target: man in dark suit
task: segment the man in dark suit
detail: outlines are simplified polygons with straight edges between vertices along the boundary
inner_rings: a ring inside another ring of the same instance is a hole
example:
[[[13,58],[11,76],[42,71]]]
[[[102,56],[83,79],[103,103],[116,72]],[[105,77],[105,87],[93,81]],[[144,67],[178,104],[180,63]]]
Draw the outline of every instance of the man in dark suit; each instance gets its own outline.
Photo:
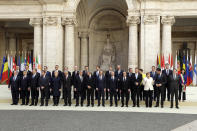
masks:
[[[129,73],[128,71],[127,76],[129,80],[129,90],[130,88],[129,96],[131,93],[131,101],[132,99],[134,94],[132,90],[134,86],[133,79],[134,81],[134,76],[133,69],[131,68],[129,68]]]
[[[81,97],[81,107],[83,107],[84,98],[85,92],[85,77],[83,75],[83,71],[80,71],[78,76],[76,78],[76,87],[74,89],[76,96],[76,107],[79,106],[79,97]]]
[[[17,71],[14,71],[14,75],[11,77],[8,85],[8,89],[11,90],[12,98],[12,104],[10,105],[18,105],[19,97],[19,92],[20,82],[20,78],[17,74]]]
[[[83,72],[83,76],[85,80],[87,76],[88,78],[89,67],[87,66],[85,66],[85,70]],[[85,100],[86,98],[86,92],[87,88],[86,87],[83,89],[84,95],[83,94],[84,98]]]
[[[72,84],[74,87],[75,89],[76,87],[76,78],[79,74],[78,67],[76,66],[75,65],[74,70],[72,73]],[[74,90],[73,88],[73,92],[74,96],[73,94],[73,99],[77,98],[76,97],[76,95]]]
[[[31,102],[30,106],[33,106],[35,103],[35,106],[37,106],[39,94],[39,82],[38,84],[40,75],[37,71],[38,70],[34,68],[32,72],[32,77],[31,75],[30,80],[31,94]]]
[[[87,107],[90,106],[90,98],[91,100],[91,104],[93,108],[94,104],[94,96],[95,84],[94,77],[93,77],[91,72],[88,72],[88,77],[86,77],[86,84],[87,88],[86,86],[87,90]]]
[[[150,77],[154,78],[152,79],[155,80],[156,78],[156,71],[155,66],[152,66],[152,71],[150,73]],[[153,99],[156,100],[156,95],[155,88],[155,84],[153,85],[154,89],[154,92]]]
[[[45,101],[45,106],[48,106],[48,102],[49,96],[50,90],[49,92],[50,88],[49,84],[50,82],[50,78],[47,76],[45,71],[43,70],[42,69],[41,76],[39,79],[39,83],[41,94],[41,105],[39,106],[44,106],[44,99]]]
[[[118,100],[120,100],[120,85],[121,87],[120,79],[121,79],[123,74],[123,70],[121,70],[121,66],[119,65],[117,65],[117,68],[115,72],[115,77],[117,78],[118,82]]]
[[[99,76],[100,66],[97,66],[96,69],[96,71],[94,71],[93,75],[95,82],[95,84],[98,76]],[[95,98],[97,101],[98,97],[98,91],[96,89],[95,94]]]
[[[59,100],[61,93],[61,78],[57,75],[59,75],[58,72],[54,72],[55,77],[52,78],[52,80],[51,85],[52,83],[50,90],[53,91],[53,106],[58,106],[59,102]]]
[[[64,92],[63,90],[64,100],[64,106],[67,106],[68,103],[70,107],[71,105],[71,96],[72,82],[72,78],[67,71],[65,71],[63,77],[63,88]]]
[[[120,87],[121,94],[121,98],[122,106],[120,107],[124,107],[124,99],[126,96],[126,107],[128,107],[129,97],[130,90],[129,85],[129,81],[130,83],[129,77],[127,77],[127,73],[125,72],[123,72],[123,77],[121,79],[121,89]]]
[[[96,82],[96,89],[98,92],[98,106],[100,106],[100,101],[102,96],[102,105],[104,108],[105,104],[105,100],[104,96],[105,98],[106,84],[106,80],[103,74],[103,71],[101,71],[100,70],[99,75]]]
[[[108,81],[109,81],[109,87],[107,87],[108,91],[110,94],[110,106],[113,106],[113,96],[114,98],[116,108],[118,105],[117,98],[118,87],[117,83],[118,85],[117,81],[118,82],[116,77],[115,79],[115,74],[112,70],[111,72],[111,75],[109,76],[111,76]]]
[[[22,104],[20,105],[28,105],[29,103],[30,89],[29,85],[30,85],[29,77],[27,77],[27,71],[23,71],[23,77],[22,77],[20,82],[20,86],[19,90],[21,90],[22,100]]]
[[[175,69],[173,69],[173,74],[170,76],[169,77],[170,84],[171,96],[171,107],[169,108],[173,108],[173,103],[174,97],[175,95],[176,108],[179,109],[178,104],[178,93],[179,87],[181,83],[181,79],[179,75],[177,74],[177,70]]]
[[[162,75],[163,73],[166,77],[166,81],[167,79],[164,89],[164,102],[166,98],[166,88],[167,90],[167,98],[169,102],[170,100],[170,79],[169,78],[172,74],[172,69],[171,71],[169,65],[167,62],[165,66],[166,68],[166,69],[162,71]]]
[[[29,66],[27,64],[25,67],[25,71],[26,69],[28,79],[30,79],[31,75],[32,77],[32,73],[29,69]]]
[[[21,71],[19,66],[16,66],[17,76],[21,79],[23,76],[23,72]],[[22,97],[20,89],[19,92],[19,97],[21,100]]]
[[[157,96],[156,99],[157,99],[156,102],[156,106],[154,107],[159,107],[159,100],[161,95],[161,108],[163,108],[164,102],[164,90],[166,82],[166,76],[165,75],[161,73],[161,69],[159,68],[157,68],[157,74],[155,79],[155,83],[156,87],[155,85],[156,95]]]
[[[51,86],[52,76],[50,71],[48,71],[48,67],[46,66],[44,66],[44,70],[46,73],[47,78],[49,78],[49,88],[51,88]],[[49,98],[47,99],[50,99],[50,94],[51,96],[50,91],[49,89],[49,95],[48,96]]]
[[[58,72],[58,76],[61,80],[62,78],[62,73],[59,69],[59,65],[55,65],[55,70],[53,70],[52,74],[52,78],[56,77],[55,76],[55,74],[53,73]]]
[[[105,74],[106,82],[106,88],[110,89],[109,88],[109,82],[111,78],[111,73],[113,70],[112,66],[110,66],[108,72],[107,70]],[[106,92],[106,100],[108,100],[109,93],[107,89]]]
[[[137,107],[140,107],[139,103],[140,95],[140,84],[142,80],[142,76],[139,72],[138,68],[135,68],[135,74],[133,74],[134,76],[133,77],[133,81],[134,85],[132,91],[133,89],[134,94],[133,95],[133,107],[135,107],[136,105],[136,99],[137,97]]]

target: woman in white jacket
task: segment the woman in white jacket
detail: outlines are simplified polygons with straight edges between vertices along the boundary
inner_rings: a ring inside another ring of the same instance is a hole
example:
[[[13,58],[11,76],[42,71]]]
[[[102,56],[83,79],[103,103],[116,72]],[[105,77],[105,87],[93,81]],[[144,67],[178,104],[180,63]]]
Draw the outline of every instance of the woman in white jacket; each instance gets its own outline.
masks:
[[[154,88],[153,87],[154,81],[152,77],[150,77],[150,73],[148,73],[150,72],[146,73],[146,77],[143,79],[144,88],[145,96],[145,101],[146,107],[150,107],[151,109],[152,105],[152,97]]]

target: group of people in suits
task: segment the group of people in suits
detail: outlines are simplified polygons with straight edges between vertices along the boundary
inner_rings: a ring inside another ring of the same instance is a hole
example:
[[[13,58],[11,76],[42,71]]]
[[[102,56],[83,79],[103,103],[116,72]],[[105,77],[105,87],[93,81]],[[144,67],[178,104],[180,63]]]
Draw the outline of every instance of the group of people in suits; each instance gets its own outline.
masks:
[[[133,107],[140,107],[140,101],[145,100],[146,107],[152,107],[152,101],[155,99],[156,103],[155,107],[159,107],[159,102],[163,108],[166,97],[166,91],[167,93],[167,100],[170,101],[171,99],[171,108],[173,108],[174,95],[175,96],[176,108],[178,108],[178,98],[180,101],[182,92],[179,88],[185,87],[185,81],[183,75],[178,75],[176,69],[170,70],[168,64],[166,64],[166,69],[162,71],[158,68],[152,67],[152,71],[144,74],[142,69],[135,68],[133,73],[133,68],[129,68],[128,72],[122,70],[120,65],[117,65],[115,72],[111,66],[110,66],[108,71],[104,73],[98,65],[95,72],[90,72],[88,66],[85,66],[85,69],[79,71],[77,66],[74,67],[74,71],[71,73],[66,66],[63,71],[63,72],[59,70],[59,66],[57,65],[55,66],[55,70],[51,73],[45,65],[40,75],[35,68],[31,73],[27,65],[24,71],[20,71],[19,67],[17,66],[10,80],[8,87],[11,91],[12,97],[12,105],[17,105],[20,97],[22,100],[22,105],[29,105],[29,99],[31,94],[31,102],[30,106],[37,105],[38,103],[39,93],[41,93],[41,106],[48,106],[48,102],[51,96],[53,96],[53,106],[58,106],[59,104],[61,93],[64,100],[64,106],[71,106],[72,89],[73,91],[73,97],[76,101],[76,106],[83,106],[85,100],[87,100],[87,106],[94,106],[95,99],[99,102],[97,106],[105,106],[105,101],[109,99],[110,101],[110,106],[118,106],[118,101],[121,101],[121,107],[127,106],[128,108],[130,97],[133,102]],[[183,96],[185,100],[185,95],[183,95]],[[184,73],[184,70],[181,72]]]

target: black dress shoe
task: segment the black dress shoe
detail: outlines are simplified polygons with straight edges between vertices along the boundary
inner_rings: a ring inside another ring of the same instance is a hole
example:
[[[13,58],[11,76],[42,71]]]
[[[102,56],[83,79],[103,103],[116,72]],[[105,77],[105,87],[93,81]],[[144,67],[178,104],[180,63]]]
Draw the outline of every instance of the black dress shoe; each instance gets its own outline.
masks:
[[[178,108],[180,107],[176,106],[177,109],[180,109]]]
[[[42,106],[44,106],[44,104],[39,105]]]
[[[135,105],[131,106],[133,107],[137,106]]]
[[[115,105],[115,107],[118,107],[118,105]]]
[[[62,105],[65,106],[67,106],[67,104]]]
[[[155,107],[160,107],[157,105],[155,105]]]
[[[53,106],[56,106],[56,104],[53,104]]]
[[[28,105],[28,103],[25,104]]]
[[[35,104],[31,104],[28,106],[33,106]]]
[[[140,107],[138,104],[137,107]]]
[[[110,108],[111,107],[114,105],[110,104]]]
[[[26,104],[22,104],[20,105],[24,105]]]
[[[13,103],[11,104],[9,105],[16,105]]]
[[[78,107],[79,105],[80,104],[76,104],[75,107]]]
[[[105,107],[105,105],[101,105],[104,107]]]
[[[170,106],[170,108],[173,108],[173,106]]]
[[[96,105],[99,107],[100,107],[100,105]]]
[[[88,105],[90,104],[86,105],[88,107],[91,105]]]
[[[91,106],[94,107],[94,105]]]
[[[128,105],[125,106],[128,107]]]
[[[124,107],[124,105],[121,105],[121,107]]]
[[[161,105],[161,108],[163,108],[163,105]]]
[[[83,104],[81,104],[81,107],[83,107]]]

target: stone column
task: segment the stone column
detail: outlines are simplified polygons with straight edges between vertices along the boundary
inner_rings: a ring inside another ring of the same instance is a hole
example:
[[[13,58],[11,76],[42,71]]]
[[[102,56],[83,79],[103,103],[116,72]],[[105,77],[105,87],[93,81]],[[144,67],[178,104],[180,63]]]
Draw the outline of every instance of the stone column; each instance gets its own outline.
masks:
[[[63,64],[68,67],[70,71],[72,71],[74,66],[75,66],[75,58],[74,56],[75,52],[74,54],[75,49],[74,42],[74,27],[76,23],[76,19],[73,17],[66,17],[62,19],[62,24],[65,25],[65,48],[64,53],[65,51],[64,60],[65,63]]]
[[[8,45],[9,49],[8,47],[9,51],[10,51],[13,53],[11,54],[16,53],[16,38],[15,34],[9,34],[9,47]]]
[[[172,52],[172,45],[171,32],[172,28],[171,30],[172,27],[171,27],[175,22],[175,18],[172,16],[163,16],[161,20],[162,25],[163,23],[162,34],[162,54],[164,54],[165,60],[168,60],[169,54],[173,53]]]
[[[84,67],[84,66],[88,66],[88,33],[86,32],[82,32],[80,33],[81,43],[81,69],[85,68]]]
[[[29,24],[34,27],[34,57],[40,56],[41,60],[41,64],[42,62],[42,48],[43,50],[42,44],[43,46],[42,41],[42,18],[31,18]]]
[[[43,65],[47,65],[50,71],[54,69],[55,65],[59,65],[59,68],[61,71],[62,67],[62,32],[61,17],[57,16],[45,16],[43,19]]]
[[[140,19],[139,16],[128,16],[127,21],[128,26],[129,24],[129,42],[128,57],[128,65],[129,69],[130,67],[134,69],[136,67],[138,67],[138,24],[140,23]]]
[[[159,52],[160,54],[160,22],[157,21],[160,21],[160,16],[156,15],[146,15],[142,17],[142,23],[143,21],[141,28],[141,41],[140,45],[141,59],[141,68],[145,70],[143,71],[146,72],[150,71],[152,66],[155,65],[156,65],[157,55]]]

